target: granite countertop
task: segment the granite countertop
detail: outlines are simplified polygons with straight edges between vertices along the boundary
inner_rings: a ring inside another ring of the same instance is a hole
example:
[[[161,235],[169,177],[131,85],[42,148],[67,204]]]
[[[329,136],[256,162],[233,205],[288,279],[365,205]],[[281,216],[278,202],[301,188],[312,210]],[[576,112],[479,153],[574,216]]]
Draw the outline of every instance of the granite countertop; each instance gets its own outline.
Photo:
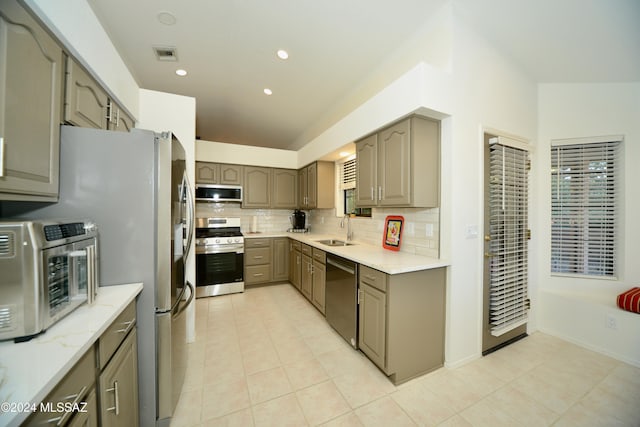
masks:
[[[31,412],[15,412],[25,403],[38,405],[64,377],[75,364],[98,339],[107,328],[138,294],[142,291],[143,285],[139,283],[100,287],[94,304],[81,306],[64,318],[49,328],[46,332],[27,342],[17,343],[10,341],[0,342],[0,418],[0,426],[16,426],[25,421]]]
[[[328,246],[318,242],[318,240],[333,239],[344,240],[344,238],[333,235],[314,233],[293,233],[284,232],[280,233],[243,233],[245,238],[258,238],[287,237],[336,255],[356,262],[389,274],[397,274],[449,266],[449,263],[445,260],[407,253],[388,250],[381,247],[356,241],[351,246]]]

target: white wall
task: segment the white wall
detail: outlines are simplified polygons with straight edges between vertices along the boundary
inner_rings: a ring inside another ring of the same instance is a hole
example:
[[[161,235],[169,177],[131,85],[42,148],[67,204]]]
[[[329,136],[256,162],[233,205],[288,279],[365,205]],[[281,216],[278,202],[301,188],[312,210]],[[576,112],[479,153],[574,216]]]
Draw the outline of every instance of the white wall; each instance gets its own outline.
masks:
[[[195,98],[142,89],[141,88],[139,101],[140,109],[140,114],[138,123],[136,127],[160,132],[165,131],[171,131],[183,145],[186,153],[187,173],[191,183],[195,183],[195,117],[196,105]],[[186,312],[187,318],[187,342],[195,342],[195,304],[191,303]],[[192,242],[191,255],[187,260],[186,269],[186,279],[195,285],[195,243]]]
[[[196,160],[202,161],[259,166],[298,169],[298,154],[296,151],[232,144],[200,140],[196,142]]]
[[[637,220],[640,204],[637,185],[640,181],[640,170],[637,166],[640,155],[640,83],[618,83],[614,84],[540,84],[539,89],[539,137],[538,164],[534,166],[535,179],[539,184],[537,190],[539,212],[535,227],[540,237],[536,242],[539,258],[537,262],[537,284],[542,311],[539,324],[541,330],[626,361],[640,367],[640,340],[638,334],[640,319],[637,315],[616,308],[614,296],[631,287],[640,285],[640,263],[637,258],[640,253],[640,225]],[[617,280],[583,279],[551,276],[550,271],[550,143],[552,139],[597,136],[604,135],[624,135],[623,156],[624,179],[621,201],[620,234],[617,240],[620,248],[619,259],[619,276]],[[617,322],[616,331],[605,327],[607,316],[613,316]]]

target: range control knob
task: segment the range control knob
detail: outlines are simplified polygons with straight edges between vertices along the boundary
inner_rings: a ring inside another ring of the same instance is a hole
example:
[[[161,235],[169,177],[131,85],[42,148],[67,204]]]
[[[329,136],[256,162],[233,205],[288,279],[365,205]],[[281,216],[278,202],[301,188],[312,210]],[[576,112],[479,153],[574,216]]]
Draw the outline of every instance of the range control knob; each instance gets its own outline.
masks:
[[[220,243],[220,239],[215,239],[215,243]]]
[[[241,242],[240,241],[240,238],[236,238],[235,241],[237,243]]]
[[[232,238],[228,238],[227,241],[227,243],[232,243],[233,241],[233,239]]]

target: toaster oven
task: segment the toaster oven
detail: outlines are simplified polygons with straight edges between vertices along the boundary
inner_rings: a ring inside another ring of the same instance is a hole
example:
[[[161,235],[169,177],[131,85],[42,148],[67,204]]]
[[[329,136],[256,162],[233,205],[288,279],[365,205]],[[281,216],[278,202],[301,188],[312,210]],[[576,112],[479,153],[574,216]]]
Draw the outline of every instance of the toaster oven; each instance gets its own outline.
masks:
[[[92,301],[96,294],[98,285],[98,234],[94,224],[82,221],[0,221],[0,299],[0,340],[14,339],[16,342],[28,340],[37,335],[84,303]]]

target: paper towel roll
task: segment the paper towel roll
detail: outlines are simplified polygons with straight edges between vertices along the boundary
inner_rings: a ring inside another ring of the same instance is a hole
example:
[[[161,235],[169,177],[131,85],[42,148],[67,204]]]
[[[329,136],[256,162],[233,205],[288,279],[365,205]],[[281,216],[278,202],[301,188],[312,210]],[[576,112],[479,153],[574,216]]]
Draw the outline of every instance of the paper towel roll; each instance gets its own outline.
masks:
[[[257,220],[257,216],[253,216],[252,219],[252,221],[250,229],[251,232],[257,232],[258,230]]]

